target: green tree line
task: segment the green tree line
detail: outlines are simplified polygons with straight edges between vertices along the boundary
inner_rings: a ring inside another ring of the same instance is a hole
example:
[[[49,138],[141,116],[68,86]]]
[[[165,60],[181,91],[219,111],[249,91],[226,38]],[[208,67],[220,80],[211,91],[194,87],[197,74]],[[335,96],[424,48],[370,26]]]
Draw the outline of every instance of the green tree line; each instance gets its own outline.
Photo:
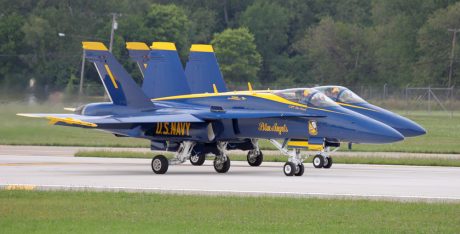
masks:
[[[387,84],[395,86],[418,85],[447,86],[453,33],[447,29],[460,29],[460,2],[452,0],[237,0],[25,0],[18,1],[0,0],[0,84],[3,91],[25,91],[31,78],[35,79],[38,90],[61,90],[78,85],[82,52],[81,41],[86,40],[103,41],[108,47],[112,21],[110,13],[118,13],[118,28],[115,32],[113,52],[137,80],[141,79],[136,67],[128,58],[124,43],[130,41],[141,41],[149,44],[153,41],[174,41],[184,63],[187,59],[190,45],[196,43],[213,44],[225,79],[231,87],[238,87],[249,81],[262,87],[291,87],[315,84],[364,85],[380,85]],[[460,71],[460,47],[457,35],[453,67],[452,84],[458,82]],[[100,84],[97,75],[91,67],[86,66],[88,84]]]

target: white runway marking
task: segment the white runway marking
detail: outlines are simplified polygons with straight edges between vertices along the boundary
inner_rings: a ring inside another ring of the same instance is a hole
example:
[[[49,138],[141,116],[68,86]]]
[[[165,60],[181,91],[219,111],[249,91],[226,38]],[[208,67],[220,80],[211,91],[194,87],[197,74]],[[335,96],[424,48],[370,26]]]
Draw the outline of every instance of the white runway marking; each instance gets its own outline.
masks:
[[[135,191],[170,193],[205,194],[219,195],[223,194],[256,196],[260,195],[306,197],[322,197],[331,198],[335,197],[398,200],[425,200],[434,201],[439,200],[460,201],[460,168],[446,167],[389,166],[383,165],[346,165],[336,164],[330,169],[315,169],[310,164],[306,164],[306,171],[303,177],[285,177],[282,171],[282,163],[264,163],[258,168],[248,166],[246,162],[232,162],[232,166],[227,174],[218,174],[214,171],[211,161],[207,161],[204,166],[197,167],[187,164],[170,167],[168,173],[164,175],[156,175],[151,171],[149,159],[86,158],[47,156],[15,156],[1,155],[0,160],[0,187],[4,188],[8,185],[33,185],[35,189],[42,190],[57,189],[113,191]]]

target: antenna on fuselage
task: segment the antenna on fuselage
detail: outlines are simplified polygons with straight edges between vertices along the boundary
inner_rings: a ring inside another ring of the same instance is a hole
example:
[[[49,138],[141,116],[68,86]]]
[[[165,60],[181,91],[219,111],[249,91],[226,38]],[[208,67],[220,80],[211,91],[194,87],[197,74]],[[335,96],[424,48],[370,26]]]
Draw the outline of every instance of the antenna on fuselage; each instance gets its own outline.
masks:
[[[250,82],[248,82],[248,89],[250,93],[254,94],[255,92],[253,90],[252,86]]]

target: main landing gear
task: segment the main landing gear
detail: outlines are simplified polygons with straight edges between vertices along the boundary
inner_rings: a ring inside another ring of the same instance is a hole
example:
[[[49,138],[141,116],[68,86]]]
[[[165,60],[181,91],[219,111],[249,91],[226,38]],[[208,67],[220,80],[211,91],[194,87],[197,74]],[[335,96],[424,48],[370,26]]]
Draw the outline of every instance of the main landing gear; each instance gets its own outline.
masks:
[[[298,176],[302,176],[304,172],[304,167],[303,163],[301,163],[297,165],[294,164],[296,163],[290,162],[286,162],[283,168],[284,174],[287,176],[294,176],[292,175]]]
[[[189,160],[192,165],[196,166],[200,166],[204,164],[206,157],[206,155],[204,153],[200,152],[195,152],[193,150]]]
[[[301,156],[300,149],[294,149],[290,151],[285,147],[287,142],[283,144],[281,144],[277,141],[273,139],[270,139],[270,142],[282,153],[287,156],[288,156],[288,162],[286,162],[283,168],[283,171],[286,176],[302,176],[304,173],[305,169],[303,163],[305,159],[305,157]]]
[[[159,174],[164,174],[167,172],[169,165],[168,159],[163,155],[157,155],[152,159],[151,166],[154,173]]]
[[[263,161],[263,154],[261,150],[259,149],[258,140],[256,139],[251,139],[252,144],[254,148],[253,150],[249,150],[247,156],[247,161],[250,166],[256,167],[261,165]]]
[[[164,174],[168,171],[169,165],[183,164],[188,158],[193,165],[202,165],[205,159],[205,155],[201,153],[193,153],[193,147],[195,146],[195,142],[189,141],[185,141],[180,144],[179,149],[173,158],[169,160],[163,155],[158,155],[153,158],[151,164],[152,169],[155,174]],[[215,158],[214,163],[214,169],[219,173],[225,173],[229,171],[230,165],[230,160],[226,154],[227,142],[218,142],[217,146],[219,153]]]
[[[218,142],[217,147],[219,151],[219,155],[216,155],[216,156],[213,163],[215,171],[219,173],[225,173],[229,170],[230,166],[230,160],[226,154],[227,142]]]

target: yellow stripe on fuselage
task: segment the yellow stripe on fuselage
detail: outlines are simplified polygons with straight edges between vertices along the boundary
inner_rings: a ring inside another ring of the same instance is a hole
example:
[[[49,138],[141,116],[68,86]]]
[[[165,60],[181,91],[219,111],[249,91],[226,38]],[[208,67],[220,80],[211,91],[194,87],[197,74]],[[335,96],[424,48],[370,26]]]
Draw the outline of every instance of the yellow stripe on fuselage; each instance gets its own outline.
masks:
[[[118,86],[116,82],[115,78],[112,73],[108,65],[106,64],[104,64],[104,66],[112,82],[114,87],[117,89],[118,89]]]
[[[249,96],[268,100],[289,105],[291,106],[295,106],[304,108],[308,108],[332,113],[343,114],[347,114],[341,112],[314,107],[310,107],[306,105],[291,101],[274,94],[265,90],[260,91],[238,91],[218,93],[207,93],[193,94],[173,96],[157,98],[155,99],[150,99],[153,101],[165,101],[183,99],[193,99],[197,98],[216,97],[220,96],[225,97],[227,96],[230,97],[237,95],[244,96]]]
[[[372,109],[364,107],[354,105],[340,102],[335,102],[338,104],[342,106],[347,106],[355,108],[363,109],[371,111],[373,111],[377,112],[377,110]]]
[[[153,99],[151,100],[158,101],[176,100],[179,99],[188,99],[203,98],[207,97],[232,96],[238,95],[245,96],[250,96],[264,99],[269,100],[280,103],[306,108],[308,108],[307,105],[302,104],[290,101],[274,94],[268,93],[256,93],[253,91],[233,91],[235,92],[215,93],[206,93],[196,94],[182,95],[166,97],[159,98]]]

